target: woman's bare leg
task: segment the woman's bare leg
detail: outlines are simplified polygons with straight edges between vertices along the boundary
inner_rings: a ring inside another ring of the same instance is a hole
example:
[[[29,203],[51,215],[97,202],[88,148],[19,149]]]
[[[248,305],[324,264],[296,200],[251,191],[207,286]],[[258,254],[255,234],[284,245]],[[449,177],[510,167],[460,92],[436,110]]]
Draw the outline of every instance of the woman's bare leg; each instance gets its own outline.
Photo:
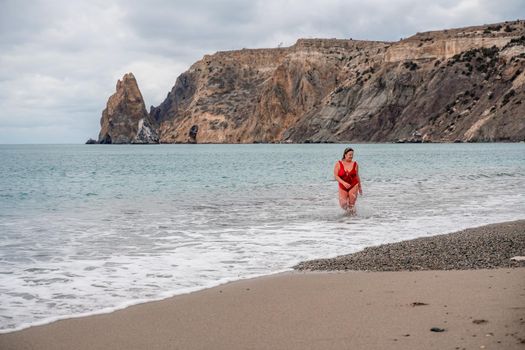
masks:
[[[346,211],[347,209],[348,211],[349,202],[348,204],[349,199],[348,192],[339,188],[339,203],[342,209]]]
[[[357,185],[353,187],[348,191],[348,208],[347,210],[354,214],[356,213],[355,204],[357,199],[358,191],[358,187]]]

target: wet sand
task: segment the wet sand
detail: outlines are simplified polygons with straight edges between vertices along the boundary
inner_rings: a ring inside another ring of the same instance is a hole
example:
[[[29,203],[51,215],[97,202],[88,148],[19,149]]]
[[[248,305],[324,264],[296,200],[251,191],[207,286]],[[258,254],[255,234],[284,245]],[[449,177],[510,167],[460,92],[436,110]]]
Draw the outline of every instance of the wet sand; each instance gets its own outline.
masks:
[[[511,268],[377,272],[353,271],[293,272],[231,283],[198,292],[135,306],[108,314],[65,320],[16,332],[0,335],[0,349],[280,349],[525,349],[525,267]],[[432,327],[442,332],[433,332]]]

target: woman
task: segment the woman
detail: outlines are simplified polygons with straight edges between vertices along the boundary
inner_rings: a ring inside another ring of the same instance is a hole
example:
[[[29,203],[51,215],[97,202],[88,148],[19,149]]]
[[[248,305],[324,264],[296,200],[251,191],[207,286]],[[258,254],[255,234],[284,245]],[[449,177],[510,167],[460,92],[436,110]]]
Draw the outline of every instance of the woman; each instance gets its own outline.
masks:
[[[342,208],[351,214],[355,214],[355,205],[358,193],[362,196],[361,182],[358,173],[358,167],[357,162],[353,161],[353,156],[354,152],[352,148],[346,148],[344,151],[342,160],[336,163],[334,169],[334,176],[339,184],[339,201],[341,208]]]

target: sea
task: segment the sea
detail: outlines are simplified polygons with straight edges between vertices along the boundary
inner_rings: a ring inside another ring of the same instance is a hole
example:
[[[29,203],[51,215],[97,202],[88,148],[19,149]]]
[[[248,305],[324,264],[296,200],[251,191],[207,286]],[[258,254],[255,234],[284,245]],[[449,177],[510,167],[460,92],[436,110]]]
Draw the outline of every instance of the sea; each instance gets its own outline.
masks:
[[[301,261],[352,253],[369,246],[446,233],[482,225],[525,218],[525,143],[481,143],[477,144],[350,144],[148,145],[0,145],[0,332],[9,332],[62,319],[109,312],[132,305],[208,288],[231,281],[287,271]],[[348,145],[354,148],[364,194],[358,198],[357,215],[349,216],[339,208],[336,182],[333,177],[334,166]]]

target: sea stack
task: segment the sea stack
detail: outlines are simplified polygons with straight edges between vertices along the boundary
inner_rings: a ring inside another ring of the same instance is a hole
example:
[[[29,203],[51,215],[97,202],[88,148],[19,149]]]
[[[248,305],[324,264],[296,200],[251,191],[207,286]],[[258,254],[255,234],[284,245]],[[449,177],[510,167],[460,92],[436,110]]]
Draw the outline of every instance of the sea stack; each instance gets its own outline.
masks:
[[[155,124],[151,120],[146,110],[144,101],[136,80],[132,73],[127,73],[117,82],[116,91],[109,99],[101,117],[101,130],[99,134],[98,143],[105,144],[116,144],[135,143],[146,144],[159,142]]]

